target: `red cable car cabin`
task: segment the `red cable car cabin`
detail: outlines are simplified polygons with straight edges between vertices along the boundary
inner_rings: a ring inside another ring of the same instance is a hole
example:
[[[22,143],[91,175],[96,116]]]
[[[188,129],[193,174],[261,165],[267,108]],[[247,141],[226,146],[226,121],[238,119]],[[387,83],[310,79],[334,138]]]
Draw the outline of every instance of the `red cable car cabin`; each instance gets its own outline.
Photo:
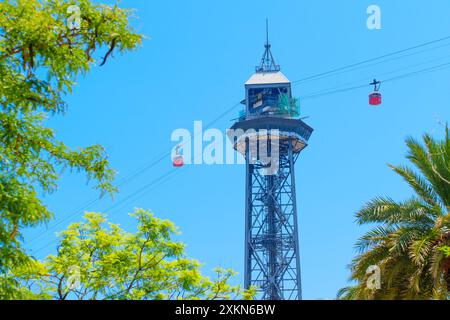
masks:
[[[382,97],[381,93],[377,92],[372,92],[369,96],[369,104],[375,106],[380,105],[382,102]]]
[[[175,156],[173,160],[173,166],[176,167],[182,167],[184,165],[184,161],[182,156]]]
[[[373,92],[369,94],[369,104],[373,106],[376,106],[381,104],[382,102],[382,96],[379,90],[381,83],[381,82],[374,79],[372,83],[369,84],[374,86],[374,90]]]
[[[184,164],[184,160],[182,155],[181,155],[179,150],[181,146],[179,145],[178,145],[175,150],[175,154],[173,158],[173,166],[176,167],[182,167]]]

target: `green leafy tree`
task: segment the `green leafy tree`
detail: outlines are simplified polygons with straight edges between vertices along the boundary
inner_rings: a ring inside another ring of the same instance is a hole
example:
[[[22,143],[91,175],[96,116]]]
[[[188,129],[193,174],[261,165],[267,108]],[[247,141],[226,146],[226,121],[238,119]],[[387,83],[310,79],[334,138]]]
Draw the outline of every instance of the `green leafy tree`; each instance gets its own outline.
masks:
[[[110,6],[94,3],[90,0],[5,0],[0,2],[0,298],[12,297],[16,288],[14,279],[10,278],[8,272],[12,266],[30,262],[28,257],[20,247],[22,227],[34,226],[49,221],[53,216],[37,194],[48,194],[56,190],[60,172],[64,169],[85,173],[102,195],[116,191],[112,184],[114,172],[110,167],[105,151],[100,145],[71,149],[56,138],[54,131],[45,126],[45,119],[52,115],[62,113],[66,110],[65,95],[71,93],[77,77],[86,74],[96,63],[93,57],[100,49],[103,57],[100,62],[104,64],[114,51],[123,52],[136,48],[141,42],[142,37],[131,29],[129,22],[132,12],[120,8],[116,5]]]
[[[415,166],[416,170],[406,166],[389,166],[405,180],[416,194],[410,199],[403,202],[398,202],[386,197],[377,198],[367,203],[356,215],[359,225],[375,224],[374,228],[361,237],[356,246],[360,252],[351,265],[351,279],[357,282],[356,286],[345,288],[340,291],[338,296],[344,299],[448,299],[450,287],[450,257],[446,248],[450,245],[450,140],[448,127],[443,140],[437,140],[429,135],[424,135],[422,143],[410,138],[406,141],[409,151],[407,155],[408,160]],[[378,291],[368,284],[371,274],[366,272],[370,266],[378,266],[381,271],[381,287]]]
[[[43,262],[38,262],[14,269],[14,276],[22,285],[22,298],[57,299],[61,300],[70,299],[134,299],[231,299],[238,298],[251,299],[255,290],[243,290],[238,286],[229,285],[229,280],[235,273],[231,270],[216,268],[217,276],[213,281],[203,276],[199,269],[200,265],[198,261],[187,258],[184,252],[185,244],[171,239],[178,231],[172,222],[154,217],[152,213],[138,208],[132,215],[138,222],[137,233],[124,232],[117,224],[107,223],[104,215],[96,213],[86,213],[85,222],[71,224],[67,230],[60,234],[61,238],[56,255],[51,255]]]

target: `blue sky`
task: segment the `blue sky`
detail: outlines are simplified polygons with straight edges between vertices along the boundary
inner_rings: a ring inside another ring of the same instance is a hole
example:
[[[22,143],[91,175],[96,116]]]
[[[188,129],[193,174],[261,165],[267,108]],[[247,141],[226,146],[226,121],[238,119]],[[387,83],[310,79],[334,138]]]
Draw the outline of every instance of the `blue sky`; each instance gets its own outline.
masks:
[[[172,147],[171,132],[179,127],[193,130],[194,119],[209,122],[244,97],[244,83],[252,73],[263,52],[265,17],[269,18],[273,55],[291,81],[450,35],[450,4],[447,0],[423,1],[354,0],[274,1],[139,1],[123,0],[121,6],[136,8],[139,19],[133,21],[136,29],[149,37],[138,51],[123,56],[117,55],[105,67],[95,67],[87,77],[80,79],[73,95],[68,96],[69,108],[67,114],[50,119],[48,123],[67,144],[74,147],[99,143],[106,147],[113,166],[118,172],[118,180],[141,168]],[[302,101],[302,115],[310,117],[305,121],[315,129],[308,148],[303,152],[296,166],[304,299],[333,299],[338,289],[346,285],[349,274],[347,266],[355,255],[354,243],[365,229],[354,224],[354,213],[367,201],[376,196],[388,195],[397,200],[407,199],[412,191],[385,165],[405,163],[405,138],[411,135],[418,138],[426,131],[440,136],[444,130],[437,120],[450,120],[450,111],[448,98],[450,69],[382,84],[383,106],[376,108],[368,106],[367,97],[370,87]],[[186,242],[188,255],[202,261],[207,275],[216,266],[231,267],[240,273],[237,280],[242,281],[244,244],[244,166],[210,166],[202,165],[185,168],[160,185],[122,203],[109,211],[111,221],[118,223],[128,230],[134,230],[134,221],[126,214],[136,207],[149,208],[160,217],[172,220],[182,229],[180,240]],[[82,205],[98,195],[86,183],[85,177],[64,172],[58,192],[44,198],[56,215],[55,221],[26,233],[27,247],[41,258],[54,251],[55,232],[63,229],[71,222],[80,220],[83,211],[73,214]],[[448,41],[418,50],[412,55],[295,86],[294,95],[302,97],[315,92],[349,83],[364,84],[379,75],[380,80],[450,61]],[[88,211],[104,211],[173,168],[167,158],[122,187],[115,200],[104,199],[89,207]],[[380,5],[382,12],[382,30],[368,30],[366,26],[366,8],[371,4]],[[238,113],[237,108],[214,125],[221,130],[228,128]],[[45,235],[33,242],[28,241],[45,231]],[[67,217],[67,221],[56,223]]]

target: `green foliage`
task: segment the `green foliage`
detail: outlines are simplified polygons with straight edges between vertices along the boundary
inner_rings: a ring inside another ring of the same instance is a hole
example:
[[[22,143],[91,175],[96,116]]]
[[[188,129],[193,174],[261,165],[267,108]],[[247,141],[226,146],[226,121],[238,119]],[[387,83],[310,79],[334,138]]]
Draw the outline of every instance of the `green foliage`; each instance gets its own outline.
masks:
[[[143,38],[128,25],[132,12],[118,7],[94,3],[90,0],[5,0],[0,3],[0,299],[228,299],[237,298],[252,299],[255,289],[245,290],[229,284],[234,271],[218,268],[215,280],[201,275],[199,262],[184,256],[184,244],[171,240],[177,229],[171,222],[156,218],[149,211],[137,210],[132,214],[138,221],[138,230],[135,234],[126,232],[117,225],[107,223],[104,215],[87,212],[84,223],[75,223],[62,233],[57,253],[40,262],[28,257],[21,247],[21,229],[49,221],[53,215],[37,195],[48,194],[56,190],[60,173],[65,169],[86,174],[102,194],[113,194],[116,190],[112,184],[115,172],[110,168],[105,151],[100,145],[72,149],[57,139],[52,129],[45,127],[45,120],[50,116],[63,113],[67,108],[64,97],[71,92],[78,76],[84,75],[97,64],[93,57],[100,49],[102,53],[101,66],[111,57],[113,52],[125,52],[138,47]],[[68,20],[73,13],[67,13],[70,5],[79,6],[81,24],[73,30],[68,28]]]
[[[289,98],[288,94],[280,94],[279,97],[278,107],[279,107],[281,113],[283,114],[287,114],[292,117],[298,117],[300,114],[300,103],[298,99],[294,97],[295,98]]]
[[[450,257],[450,246],[445,246],[441,248],[441,251],[443,251],[446,257]]]
[[[123,52],[133,49],[141,43],[141,36],[137,34],[130,28],[128,20],[132,12],[128,10],[121,9],[116,5],[112,6],[95,4],[90,0],[69,1],[65,0],[18,0],[16,1],[3,1],[0,5],[0,30],[1,34],[0,49],[0,86],[2,90],[1,96],[3,108],[20,112],[42,109],[46,111],[57,112],[63,111],[65,106],[63,95],[71,91],[77,76],[90,70],[94,62],[92,57],[96,50],[106,46],[111,49]],[[70,30],[67,24],[68,19],[72,14],[67,12],[70,5],[77,5],[80,9],[81,24],[79,29]]]
[[[219,268],[215,270],[218,276],[213,280],[201,275],[199,262],[185,257],[184,244],[171,239],[179,231],[172,222],[157,218],[149,211],[138,209],[131,215],[138,220],[137,233],[126,232],[117,225],[107,222],[104,215],[96,213],[86,213],[85,222],[72,224],[62,233],[57,254],[48,256],[44,262],[35,262],[32,267],[18,268],[13,271],[15,277],[21,284],[23,297],[31,297],[43,299],[131,299],[135,300],[144,299],[232,299],[237,298],[252,299],[255,290],[243,290],[238,286],[229,285],[229,279],[236,274],[231,270]]]
[[[416,171],[406,166],[389,166],[405,180],[415,193],[414,197],[404,202],[398,202],[386,197],[380,197],[368,202],[356,215],[358,224],[376,224],[374,228],[359,239],[356,246],[360,253],[353,261],[351,267],[351,280],[356,281],[358,285],[342,289],[337,295],[344,299],[448,299],[450,287],[450,257],[448,249],[450,245],[450,140],[448,127],[443,140],[437,140],[428,135],[423,136],[423,144],[411,138],[406,141],[409,151],[407,157],[416,168]],[[373,264],[381,268],[381,290],[373,290],[367,287],[368,276],[365,271]]]
[[[111,6],[96,4],[89,0],[70,1],[66,0],[5,0],[0,3],[0,275],[0,297],[6,298],[14,292],[14,279],[8,278],[8,270],[14,265],[31,263],[20,247],[21,231],[24,226],[32,226],[49,221],[52,214],[38,196],[38,192],[45,195],[55,191],[60,172],[65,169],[85,173],[102,195],[116,191],[112,184],[114,172],[110,167],[105,150],[99,145],[72,149],[57,139],[53,130],[45,127],[45,119],[51,115],[61,113],[66,110],[65,95],[72,92],[77,76],[87,73],[95,63],[92,57],[100,49],[103,54],[105,63],[113,51],[123,52],[136,48],[141,42],[141,36],[133,31],[129,25],[130,11],[121,9],[117,5]],[[78,29],[70,30],[67,25],[69,5],[79,5],[81,16],[81,24]]]

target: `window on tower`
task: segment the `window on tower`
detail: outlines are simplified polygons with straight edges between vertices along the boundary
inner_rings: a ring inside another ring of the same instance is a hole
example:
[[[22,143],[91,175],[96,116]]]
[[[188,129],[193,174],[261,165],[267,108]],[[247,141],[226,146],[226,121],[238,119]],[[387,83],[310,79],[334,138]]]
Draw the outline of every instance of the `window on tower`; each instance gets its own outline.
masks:
[[[284,87],[276,87],[274,88],[261,88],[249,89],[249,109],[250,113],[254,114],[258,114],[268,112],[273,112],[277,113],[279,108],[280,96],[288,94],[288,88]]]

